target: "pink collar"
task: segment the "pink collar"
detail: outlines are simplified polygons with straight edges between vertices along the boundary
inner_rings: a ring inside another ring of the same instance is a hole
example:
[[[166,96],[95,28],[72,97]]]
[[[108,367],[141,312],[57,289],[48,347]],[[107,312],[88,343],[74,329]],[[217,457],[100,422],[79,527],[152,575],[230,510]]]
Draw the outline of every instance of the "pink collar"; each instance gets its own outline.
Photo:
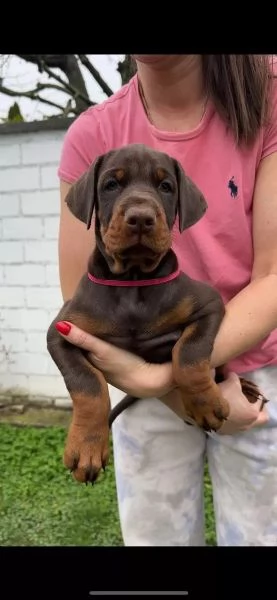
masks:
[[[114,280],[100,279],[95,277],[88,272],[88,278],[94,283],[102,285],[118,287],[136,287],[156,285],[167,283],[175,279],[179,276],[181,272],[179,266],[174,272],[169,275],[162,277],[154,279],[142,280],[132,280],[128,281],[120,280]]]

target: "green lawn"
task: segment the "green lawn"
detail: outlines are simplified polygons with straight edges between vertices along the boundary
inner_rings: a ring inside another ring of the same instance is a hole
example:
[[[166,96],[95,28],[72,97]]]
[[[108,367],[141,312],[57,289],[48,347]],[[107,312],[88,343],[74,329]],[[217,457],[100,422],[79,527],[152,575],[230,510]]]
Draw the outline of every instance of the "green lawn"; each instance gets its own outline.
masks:
[[[118,517],[115,486],[112,462],[100,481],[94,487],[77,484],[63,467],[62,459],[65,436],[65,428],[55,427],[42,428],[28,427],[17,427],[6,424],[0,424],[0,546],[69,546],[115,546],[122,545],[122,540]],[[215,545],[214,522],[210,481],[206,472],[205,477],[205,502],[207,533],[207,544]]]

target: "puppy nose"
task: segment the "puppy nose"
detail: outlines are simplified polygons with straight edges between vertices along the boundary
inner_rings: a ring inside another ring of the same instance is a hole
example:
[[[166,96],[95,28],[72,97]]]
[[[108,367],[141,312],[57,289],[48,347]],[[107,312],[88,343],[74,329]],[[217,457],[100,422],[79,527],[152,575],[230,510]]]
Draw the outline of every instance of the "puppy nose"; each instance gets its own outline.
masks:
[[[156,217],[155,213],[153,209],[149,207],[130,207],[125,214],[125,221],[129,229],[135,233],[143,233],[150,232],[154,227],[156,221]]]

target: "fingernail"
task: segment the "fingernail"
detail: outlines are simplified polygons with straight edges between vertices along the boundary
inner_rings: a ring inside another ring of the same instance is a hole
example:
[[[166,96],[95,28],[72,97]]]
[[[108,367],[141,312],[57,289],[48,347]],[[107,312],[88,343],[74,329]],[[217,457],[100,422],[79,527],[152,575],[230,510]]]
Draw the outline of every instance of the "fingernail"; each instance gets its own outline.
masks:
[[[55,324],[56,329],[62,334],[66,336],[67,335],[68,335],[71,329],[71,325],[68,323],[64,321],[60,321]]]

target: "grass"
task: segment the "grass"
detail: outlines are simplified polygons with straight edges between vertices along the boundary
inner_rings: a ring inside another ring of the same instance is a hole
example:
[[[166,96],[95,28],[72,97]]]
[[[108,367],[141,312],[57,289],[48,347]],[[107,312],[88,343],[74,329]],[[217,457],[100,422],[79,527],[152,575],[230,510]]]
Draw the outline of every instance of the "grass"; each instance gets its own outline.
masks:
[[[110,466],[100,480],[93,488],[76,483],[63,467],[62,459],[66,430],[61,427],[51,427],[39,429],[34,427],[19,427],[1,423],[0,428],[0,470],[1,474],[0,495],[0,546],[116,546],[123,545],[119,524],[114,476],[111,457]],[[210,480],[206,471],[205,483],[206,540],[209,545],[215,545],[214,521]]]

